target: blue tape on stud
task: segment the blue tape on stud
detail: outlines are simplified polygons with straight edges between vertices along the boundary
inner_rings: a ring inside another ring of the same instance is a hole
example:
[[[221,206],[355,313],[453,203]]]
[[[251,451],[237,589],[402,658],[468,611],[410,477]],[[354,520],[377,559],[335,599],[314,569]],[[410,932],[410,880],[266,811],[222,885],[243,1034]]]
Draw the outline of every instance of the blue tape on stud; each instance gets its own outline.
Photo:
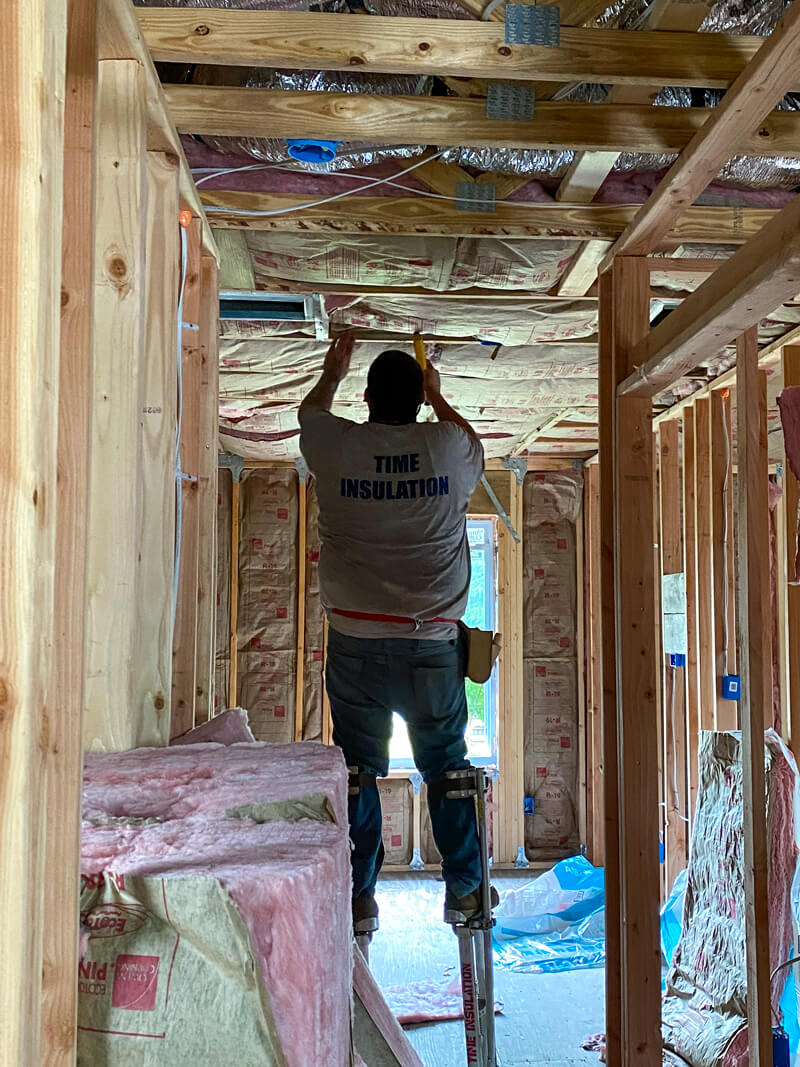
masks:
[[[722,698],[733,701],[739,701],[741,693],[741,681],[740,676],[730,674],[724,676],[722,680]]]
[[[523,811],[525,815],[534,815],[534,798],[525,796],[523,802]]]

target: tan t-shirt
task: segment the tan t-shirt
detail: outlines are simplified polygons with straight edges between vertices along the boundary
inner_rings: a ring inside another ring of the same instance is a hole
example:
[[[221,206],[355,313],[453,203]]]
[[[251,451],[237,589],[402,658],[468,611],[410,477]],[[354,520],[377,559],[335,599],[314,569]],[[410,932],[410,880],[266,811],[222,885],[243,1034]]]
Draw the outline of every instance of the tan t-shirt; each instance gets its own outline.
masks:
[[[460,619],[467,605],[470,577],[470,558],[466,535],[467,505],[483,470],[483,450],[480,442],[454,423],[416,423],[399,426],[353,422],[314,408],[301,414],[300,450],[316,480],[319,505],[321,549],[319,574],[321,599],[333,628],[348,635],[370,637],[412,637],[437,640],[454,636],[454,623],[434,623],[435,618]],[[332,613],[332,609],[414,618],[419,626],[348,618]]]

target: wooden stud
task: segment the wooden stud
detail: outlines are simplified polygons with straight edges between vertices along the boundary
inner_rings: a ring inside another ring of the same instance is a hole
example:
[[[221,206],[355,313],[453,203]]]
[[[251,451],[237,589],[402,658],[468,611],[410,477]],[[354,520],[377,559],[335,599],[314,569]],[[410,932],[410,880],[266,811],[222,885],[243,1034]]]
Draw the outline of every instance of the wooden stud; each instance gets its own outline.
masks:
[[[140,436],[140,378],[144,360],[146,295],[145,242],[147,226],[144,80],[141,66],[134,61],[100,62],[97,101],[95,313],[87,589],[88,599],[84,747],[117,750],[134,747],[149,736],[133,698],[133,672],[138,620],[135,595],[138,565],[139,440]]]
[[[745,941],[747,964],[747,1008],[750,1067],[768,1067],[772,1062],[771,1005],[768,902],[768,850],[765,791],[764,702],[771,699],[771,660],[769,636],[769,558],[766,388],[759,379],[757,327],[753,327],[739,339],[737,350],[737,439],[740,474],[738,498],[738,529],[740,549],[739,622],[738,631],[742,678],[742,758],[744,825]]]
[[[0,68],[0,175],[3,191],[0,207],[0,338],[3,354],[0,399],[3,443],[0,454],[0,743],[2,753],[0,827],[0,916],[10,935],[3,956],[3,978],[0,988],[0,1062],[4,1067],[41,1064],[42,933],[47,923],[63,924],[70,943],[64,966],[75,957],[75,818],[70,821],[64,869],[47,869],[46,837],[60,829],[46,822],[46,770],[55,764],[51,720],[60,714],[67,720],[62,729],[77,731],[81,684],[74,673],[63,674],[63,653],[54,664],[54,606],[80,620],[82,613],[71,597],[80,595],[80,584],[66,593],[62,574],[55,578],[55,566],[65,558],[56,546],[59,384],[59,316],[61,311],[63,135],[67,0],[32,0],[3,7],[3,62]],[[63,785],[73,797],[79,766],[74,739],[58,758],[56,789]],[[61,971],[49,985],[49,997],[68,1008],[74,993],[74,970],[71,988]],[[74,110],[70,116],[70,144],[75,146]],[[75,408],[81,404],[81,382],[75,382]],[[73,411],[78,422],[76,446],[80,445],[81,412]],[[69,635],[80,646],[81,629]],[[59,600],[54,602],[55,579],[60,585]],[[65,703],[55,707],[56,693]],[[74,158],[67,173],[74,176]]]
[[[201,286],[199,314],[199,386],[200,391],[197,430],[197,506],[198,510],[197,571],[197,625],[195,679],[195,724],[205,722],[213,715],[214,699],[213,689],[216,610],[216,520],[218,465],[219,375],[218,341],[219,329],[218,270],[216,260],[204,253],[200,262]]]
[[[708,109],[548,102],[537,103],[535,117],[529,121],[487,118],[485,101],[451,96],[391,96],[363,93],[327,92],[323,95],[315,91],[244,88],[234,86],[171,84],[163,87],[171,117],[179,133],[206,136],[252,137],[262,133],[267,122],[272,137],[316,136],[339,140],[367,140],[382,144],[420,142],[439,145],[489,147],[660,152],[680,152],[701,134],[708,117]],[[763,121],[755,134],[755,124],[738,135],[734,151],[747,156],[787,156],[796,151],[800,121],[792,111],[776,111]],[[658,227],[657,237],[661,241],[681,214],[669,212],[669,223]],[[682,202],[685,208],[697,197]]]
[[[146,358],[142,361],[137,415],[139,459],[137,554],[135,597],[137,614],[133,663],[132,704],[142,725],[138,743],[163,744],[169,742],[172,686],[173,591],[175,546],[175,445],[177,421],[176,365],[177,357],[177,310],[180,267],[178,251],[178,185],[177,160],[162,153],[147,153],[145,166],[147,185],[145,259],[147,274],[145,317]]]
[[[333,727],[331,713],[330,701],[328,696],[326,684],[323,684],[322,699],[322,743],[328,745],[333,744]],[[329,629],[329,625],[326,617],[323,626],[323,679],[326,677],[325,669],[327,658],[327,649]]]
[[[604,822],[603,769],[601,635],[600,602],[601,568],[599,476],[599,465],[592,465],[585,470],[585,492],[587,504],[587,521],[585,542],[588,576],[586,629],[586,640],[588,648],[587,663],[589,670],[590,685],[587,689],[588,707],[588,798],[591,833],[591,861],[595,866],[604,867]]]
[[[710,496],[713,608],[713,629],[716,709],[714,727],[718,730],[734,730],[738,728],[738,707],[736,702],[725,700],[721,697],[723,674],[735,674],[735,635],[733,606],[730,602],[730,583],[734,575],[733,545],[734,532],[730,517],[730,505],[733,495],[733,461],[730,404],[720,391],[711,394],[711,432],[709,456],[710,470],[709,490]]]
[[[180,552],[173,647],[173,669],[172,736],[178,736],[195,726],[197,635],[198,546],[200,526],[198,484],[201,412],[202,408],[200,328],[202,281],[201,272],[201,235],[199,219],[193,218],[186,228],[186,272],[183,284],[183,321],[181,325],[182,345],[182,382],[180,428],[180,461],[184,480],[177,486],[181,497],[181,519],[179,528]]]
[[[714,577],[712,557],[711,433],[710,398],[699,398],[695,405],[695,455],[694,460],[696,517],[697,597],[699,689],[700,730],[711,730],[715,729],[717,696],[714,642]]]
[[[583,205],[540,203],[498,203],[493,214],[462,212],[450,201],[427,199],[423,196],[351,197],[312,208],[308,196],[203,189],[200,196],[216,229],[228,227],[280,232],[377,233],[440,236],[512,236],[521,239],[546,239],[556,235],[613,240],[633,216],[637,208],[620,205],[593,204]],[[669,236],[671,240],[740,244],[757,234],[762,227],[780,213],[768,208],[697,206],[688,208]]]
[[[614,316],[614,290],[611,273],[599,277],[599,468],[600,612],[595,621],[601,625],[603,787],[606,909],[606,1059],[609,1064],[622,1064],[622,907],[620,877],[620,828],[619,759],[617,717],[617,664],[615,590],[615,496],[614,481],[617,368],[615,357]]]
[[[524,786],[523,657],[522,545],[514,542],[505,524],[497,521],[497,598],[499,614],[498,629],[502,636],[502,648],[498,663],[498,745],[500,772],[496,785],[496,800],[498,815],[498,831],[495,843],[495,857],[498,862],[514,863],[519,847],[524,847],[524,825],[523,806]],[[518,534],[522,537],[522,487],[518,485],[513,471],[492,474],[490,482],[504,506]],[[470,514],[494,514],[494,508],[475,506],[477,492],[470,506]]]
[[[300,477],[298,488],[299,513],[298,520],[298,574],[297,607],[296,660],[296,688],[295,727],[294,736],[297,742],[303,739],[304,710],[305,622],[306,610],[307,560],[307,479]]]
[[[788,695],[787,700],[789,741],[796,758],[800,753],[800,585],[793,584],[795,568],[795,555],[798,533],[798,509],[800,505],[800,485],[785,462],[783,481],[785,505],[785,567],[788,578],[786,595],[787,671]],[[783,347],[782,358],[783,388],[788,388],[800,385],[800,343]]]
[[[239,586],[239,535],[240,513],[240,481],[235,477],[232,482],[230,591],[229,680],[228,707],[238,707],[238,608]]]
[[[661,877],[657,846],[659,831],[658,733],[647,725],[658,721],[654,596],[655,584],[654,555],[644,547],[653,544],[654,480],[652,411],[650,399],[618,397],[615,430],[615,583],[618,686],[618,718],[622,947],[622,1063],[661,1064],[660,942],[658,916]],[[615,259],[613,266],[614,352],[619,369],[631,370],[633,354],[649,328],[649,277],[644,259]]]
[[[683,567],[686,578],[687,635],[686,686],[686,702],[688,802],[687,816],[692,819],[695,811],[698,780],[698,756],[700,721],[699,629],[698,610],[697,507],[695,452],[695,409],[687,409],[683,415],[683,469],[684,557]]]
[[[788,555],[786,547],[787,524],[786,519],[786,461],[784,454],[781,472],[776,480],[781,491],[769,523],[775,523],[775,562],[776,576],[775,603],[777,650],[777,661],[779,677],[780,723],[779,731],[784,742],[789,746],[789,716],[790,712],[789,693],[789,660],[787,611],[789,590],[787,569]]]
[[[576,647],[578,764],[578,801],[577,805],[579,840],[588,850],[588,815],[587,792],[588,777],[587,764],[587,704],[586,695],[585,632],[583,623],[585,618],[586,578],[584,533],[585,509],[584,504],[576,522],[576,609],[577,631]]]
[[[666,675],[663,691],[664,699],[666,734],[665,758],[666,844],[666,888],[670,890],[678,873],[685,868],[688,859],[687,804],[687,742],[685,688],[686,668],[671,668],[666,657],[664,663]],[[660,451],[660,472],[661,574],[683,573],[685,578],[684,537],[681,521],[682,509],[682,495],[678,424],[673,421],[659,427]]]
[[[683,210],[694,202],[716,176],[724,164],[767,118],[793,85],[800,56],[800,6],[790,5],[781,20],[722,99],[710,118],[696,133],[609,254],[646,255],[657,247]]]

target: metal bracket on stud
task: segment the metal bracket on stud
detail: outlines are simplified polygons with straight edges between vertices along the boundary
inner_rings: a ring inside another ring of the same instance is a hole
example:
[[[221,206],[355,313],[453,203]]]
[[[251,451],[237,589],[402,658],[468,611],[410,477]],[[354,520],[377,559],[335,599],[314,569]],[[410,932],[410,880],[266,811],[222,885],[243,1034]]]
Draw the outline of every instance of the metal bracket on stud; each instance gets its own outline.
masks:
[[[466,211],[486,213],[491,213],[495,212],[496,192],[496,187],[494,183],[487,182],[457,181],[456,194],[457,198],[456,209],[460,211]]]
[[[415,847],[413,851],[412,859],[409,864],[409,869],[413,871],[422,871],[425,869],[425,865],[421,857],[420,849]]]
[[[294,464],[301,482],[306,482],[310,475],[310,471],[305,459],[301,456],[297,456],[294,461]]]
[[[243,471],[244,461],[242,457],[231,453],[223,452],[218,455],[218,467],[231,470],[232,476],[234,482],[239,482]]]
[[[415,795],[420,795],[421,787],[423,780],[422,775],[416,771],[409,774],[409,780]]]
[[[492,81],[488,83],[486,105],[486,117],[494,120],[529,121],[533,119],[535,111],[535,90],[532,86],[516,84],[509,82]]]
[[[527,459],[524,457],[516,457],[512,456],[502,460],[502,468],[513,471],[515,475],[517,483],[520,487],[523,483],[527,470]]]
[[[506,3],[505,12],[505,43],[535,45],[547,47],[558,47],[560,43],[560,9],[556,6],[519,3]]]

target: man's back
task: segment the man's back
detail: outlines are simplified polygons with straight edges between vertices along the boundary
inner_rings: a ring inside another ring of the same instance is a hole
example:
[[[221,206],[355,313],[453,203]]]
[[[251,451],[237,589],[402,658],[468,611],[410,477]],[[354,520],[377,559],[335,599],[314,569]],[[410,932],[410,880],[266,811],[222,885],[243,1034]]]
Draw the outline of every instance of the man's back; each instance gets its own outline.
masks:
[[[323,604],[330,610],[410,617],[424,621],[460,618],[466,606],[470,573],[465,527],[467,506],[482,469],[483,458],[480,443],[454,423],[411,423],[399,426],[373,422],[359,424],[332,416],[329,412],[314,410],[302,413],[301,450],[317,480],[321,538],[320,581]],[[342,632],[376,636],[398,634],[396,624],[334,616],[331,623]],[[440,625],[424,627],[426,637],[450,631]]]

